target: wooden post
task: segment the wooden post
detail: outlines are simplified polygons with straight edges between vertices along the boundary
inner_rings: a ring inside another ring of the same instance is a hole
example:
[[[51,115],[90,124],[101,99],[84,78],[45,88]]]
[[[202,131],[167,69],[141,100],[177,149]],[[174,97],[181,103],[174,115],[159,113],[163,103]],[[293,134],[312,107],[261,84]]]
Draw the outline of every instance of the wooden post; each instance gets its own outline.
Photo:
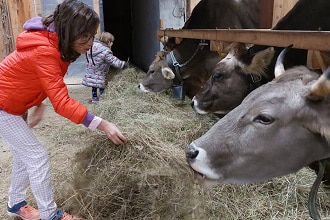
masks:
[[[164,29],[164,21],[165,20],[161,19],[160,19],[159,23],[160,21],[159,25],[160,29]]]
[[[8,5],[11,21],[12,30],[13,34],[13,37],[16,41],[16,38],[20,32],[21,33],[23,30],[23,25],[25,22],[27,20],[31,18],[30,2],[25,0],[10,0],[9,2],[8,0]],[[14,42],[14,47],[15,45],[15,40]]]
[[[273,13],[273,19],[272,26],[276,25],[278,21],[290,11],[297,2],[299,0],[274,0]]]
[[[273,12],[274,0],[261,0],[263,1],[259,1],[260,12],[259,21],[259,28],[264,29],[269,29],[272,27],[273,17]]]
[[[1,26],[0,24],[1,36],[1,56],[0,58],[1,60],[11,53],[14,49],[14,40],[12,28],[11,24],[12,24],[10,17],[7,0],[0,0],[0,18]]]
[[[0,45],[0,60],[1,60],[14,50],[16,41],[16,36],[23,31],[23,25],[25,21],[37,15],[41,15],[41,0],[0,0],[0,9],[1,13],[0,18],[1,25],[0,30],[1,30]]]
[[[42,14],[41,0],[31,0],[32,2],[31,1],[30,14],[33,16],[31,17],[37,16],[41,16]]]
[[[191,15],[191,13],[196,5],[202,0],[187,0],[186,7],[186,20],[188,20]]]
[[[99,15],[100,18],[100,5],[99,0],[93,0],[93,7],[94,11]],[[101,25],[100,25],[97,32],[100,34],[101,32]]]

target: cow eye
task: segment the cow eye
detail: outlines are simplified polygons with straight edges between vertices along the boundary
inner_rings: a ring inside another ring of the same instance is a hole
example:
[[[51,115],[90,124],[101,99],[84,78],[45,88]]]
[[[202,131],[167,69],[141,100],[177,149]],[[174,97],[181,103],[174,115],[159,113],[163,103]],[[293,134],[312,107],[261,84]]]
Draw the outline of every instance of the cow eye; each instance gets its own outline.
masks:
[[[215,81],[218,81],[222,79],[224,75],[220,73],[218,73],[214,75],[213,78]]]
[[[261,123],[262,124],[267,125],[271,124],[274,120],[275,119],[270,116],[265,114],[261,114],[259,115],[256,117],[255,117],[253,121],[257,123]]]

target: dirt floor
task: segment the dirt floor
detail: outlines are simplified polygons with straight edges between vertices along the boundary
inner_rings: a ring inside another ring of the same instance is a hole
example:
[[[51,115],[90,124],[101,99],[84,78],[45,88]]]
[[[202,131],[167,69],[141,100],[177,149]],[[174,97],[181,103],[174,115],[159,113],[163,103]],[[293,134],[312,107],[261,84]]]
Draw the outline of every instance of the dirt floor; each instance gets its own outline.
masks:
[[[82,125],[76,125],[68,120],[56,114],[53,109],[49,101],[47,99],[47,111],[46,109],[44,120],[34,128],[35,133],[41,142],[46,146],[49,151],[52,166],[51,171],[53,179],[53,185],[57,185],[64,184],[72,178],[70,175],[70,168],[72,159],[76,153],[84,146],[81,143],[81,135],[72,135],[70,140],[62,140],[56,137],[59,130],[69,130],[74,127],[79,129],[83,134],[87,129]],[[11,168],[11,154],[6,144],[0,139],[0,208],[0,219],[2,220],[9,219],[6,212],[7,194],[9,188]],[[89,108],[93,108],[93,104],[87,103],[91,95],[91,89],[81,85],[81,78],[67,78],[65,80],[68,85],[70,96],[84,104]],[[28,202],[35,203],[30,191],[29,190]]]

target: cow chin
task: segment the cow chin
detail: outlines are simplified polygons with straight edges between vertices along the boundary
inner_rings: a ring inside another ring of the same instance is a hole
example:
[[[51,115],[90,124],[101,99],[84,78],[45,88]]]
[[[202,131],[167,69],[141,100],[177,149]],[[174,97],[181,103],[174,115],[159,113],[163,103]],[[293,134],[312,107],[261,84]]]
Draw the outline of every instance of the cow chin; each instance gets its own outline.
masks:
[[[163,92],[170,88],[171,88],[172,84],[173,83],[171,83],[167,85],[166,83],[165,87],[163,84],[152,84],[152,86],[146,86],[142,84],[144,83],[140,83],[138,86],[139,90],[145,93],[154,93]]]
[[[197,171],[194,170],[194,176],[197,184],[198,182],[198,184],[206,187],[210,187],[215,186],[221,184],[221,181],[217,179],[213,179],[209,178],[202,174],[197,172]]]

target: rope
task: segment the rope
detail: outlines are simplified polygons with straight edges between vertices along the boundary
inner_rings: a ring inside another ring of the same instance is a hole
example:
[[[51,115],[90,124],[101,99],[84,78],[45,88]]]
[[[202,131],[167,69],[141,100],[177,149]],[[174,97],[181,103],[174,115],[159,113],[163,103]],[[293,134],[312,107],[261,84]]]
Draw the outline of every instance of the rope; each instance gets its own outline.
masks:
[[[321,184],[325,169],[325,160],[322,160],[318,161],[319,168],[317,176],[312,186],[311,190],[309,194],[308,204],[308,208],[310,217],[314,220],[321,220],[321,218],[316,206],[317,195],[318,189],[320,185]]]

